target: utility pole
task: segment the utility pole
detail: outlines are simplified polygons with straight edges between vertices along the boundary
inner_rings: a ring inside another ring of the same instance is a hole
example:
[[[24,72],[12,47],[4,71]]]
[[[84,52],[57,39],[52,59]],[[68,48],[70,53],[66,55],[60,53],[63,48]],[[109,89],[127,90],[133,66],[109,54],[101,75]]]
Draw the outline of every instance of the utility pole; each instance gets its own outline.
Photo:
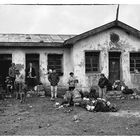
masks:
[[[116,21],[118,21],[119,11],[119,3],[117,8],[116,15]]]

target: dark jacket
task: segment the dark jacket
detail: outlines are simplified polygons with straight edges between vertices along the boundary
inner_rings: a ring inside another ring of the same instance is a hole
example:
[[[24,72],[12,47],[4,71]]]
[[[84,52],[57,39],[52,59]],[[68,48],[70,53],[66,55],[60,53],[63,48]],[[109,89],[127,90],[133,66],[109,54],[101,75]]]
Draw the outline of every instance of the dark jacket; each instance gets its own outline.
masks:
[[[31,71],[31,77],[36,77],[34,76],[36,76],[35,69],[33,67]],[[29,79],[30,75],[29,77],[30,68],[28,68],[26,72],[27,79],[28,77]]]
[[[59,77],[57,73],[50,73],[48,77],[49,83],[50,81],[51,86],[57,86],[57,85],[59,81]]]
[[[98,84],[100,88],[104,88],[106,86],[107,88],[108,84],[108,80],[105,76],[104,78],[100,78]]]

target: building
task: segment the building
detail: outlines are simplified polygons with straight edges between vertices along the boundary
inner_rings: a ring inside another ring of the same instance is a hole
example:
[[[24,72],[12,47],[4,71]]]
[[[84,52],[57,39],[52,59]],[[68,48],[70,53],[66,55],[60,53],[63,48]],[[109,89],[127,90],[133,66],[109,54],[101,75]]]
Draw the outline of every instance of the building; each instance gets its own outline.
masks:
[[[44,34],[44,35],[7,34],[0,34],[0,66],[1,68],[0,75],[6,76],[8,68],[11,62],[15,62],[17,64],[22,66],[21,73],[25,76],[25,70],[27,67],[29,62],[33,62],[38,76],[38,79],[46,85],[50,85],[47,78],[47,73],[49,68],[55,67],[59,73],[61,78],[59,85],[61,87],[67,87],[67,80],[71,71],[73,71],[79,80],[80,85],[83,90],[88,90],[92,86],[97,87],[99,77],[100,73],[104,73],[110,80],[112,83],[115,80],[124,80],[125,84],[132,88],[138,88],[140,85],[140,31],[121,22],[117,20],[114,21],[79,35],[50,35]]]

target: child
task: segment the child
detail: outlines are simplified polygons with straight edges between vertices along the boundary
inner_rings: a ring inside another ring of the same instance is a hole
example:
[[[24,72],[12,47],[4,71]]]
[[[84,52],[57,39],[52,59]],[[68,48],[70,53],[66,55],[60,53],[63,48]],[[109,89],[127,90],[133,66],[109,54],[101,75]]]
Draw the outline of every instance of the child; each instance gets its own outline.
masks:
[[[21,92],[22,92],[23,80],[23,76],[21,75],[20,74],[19,70],[16,74],[15,84],[16,94],[16,99],[18,99]]]
[[[45,97],[45,91],[44,87],[42,83],[39,83],[39,85],[37,85],[37,92],[38,96]]]
[[[70,72],[69,76],[70,74],[70,76],[68,80],[69,90],[70,91],[74,90],[75,86],[76,79],[73,72]]]
[[[9,76],[7,76],[5,81],[6,87],[6,92],[9,97],[11,97],[11,95],[13,88],[13,83]]]
[[[20,100],[21,104],[23,102],[25,102],[27,90],[27,84],[23,82],[22,84],[22,88],[20,94]]]
[[[99,97],[102,98],[106,99],[106,91],[108,84],[108,80],[103,73],[102,75],[101,73],[100,78],[98,84],[99,88],[100,86],[99,91]]]

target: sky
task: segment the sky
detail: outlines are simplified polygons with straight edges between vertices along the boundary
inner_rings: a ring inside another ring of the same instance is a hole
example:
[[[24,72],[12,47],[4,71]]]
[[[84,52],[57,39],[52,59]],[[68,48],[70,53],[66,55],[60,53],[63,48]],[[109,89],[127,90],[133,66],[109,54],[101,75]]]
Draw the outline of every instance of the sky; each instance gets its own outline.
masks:
[[[13,33],[34,34],[79,34],[95,28],[112,21],[116,19],[116,13],[117,5],[63,5],[59,6],[53,5],[5,5],[1,4],[0,7],[0,33]],[[136,5],[128,4],[122,4],[120,5],[119,14],[119,20],[139,30],[140,30],[140,4],[134,4]]]

